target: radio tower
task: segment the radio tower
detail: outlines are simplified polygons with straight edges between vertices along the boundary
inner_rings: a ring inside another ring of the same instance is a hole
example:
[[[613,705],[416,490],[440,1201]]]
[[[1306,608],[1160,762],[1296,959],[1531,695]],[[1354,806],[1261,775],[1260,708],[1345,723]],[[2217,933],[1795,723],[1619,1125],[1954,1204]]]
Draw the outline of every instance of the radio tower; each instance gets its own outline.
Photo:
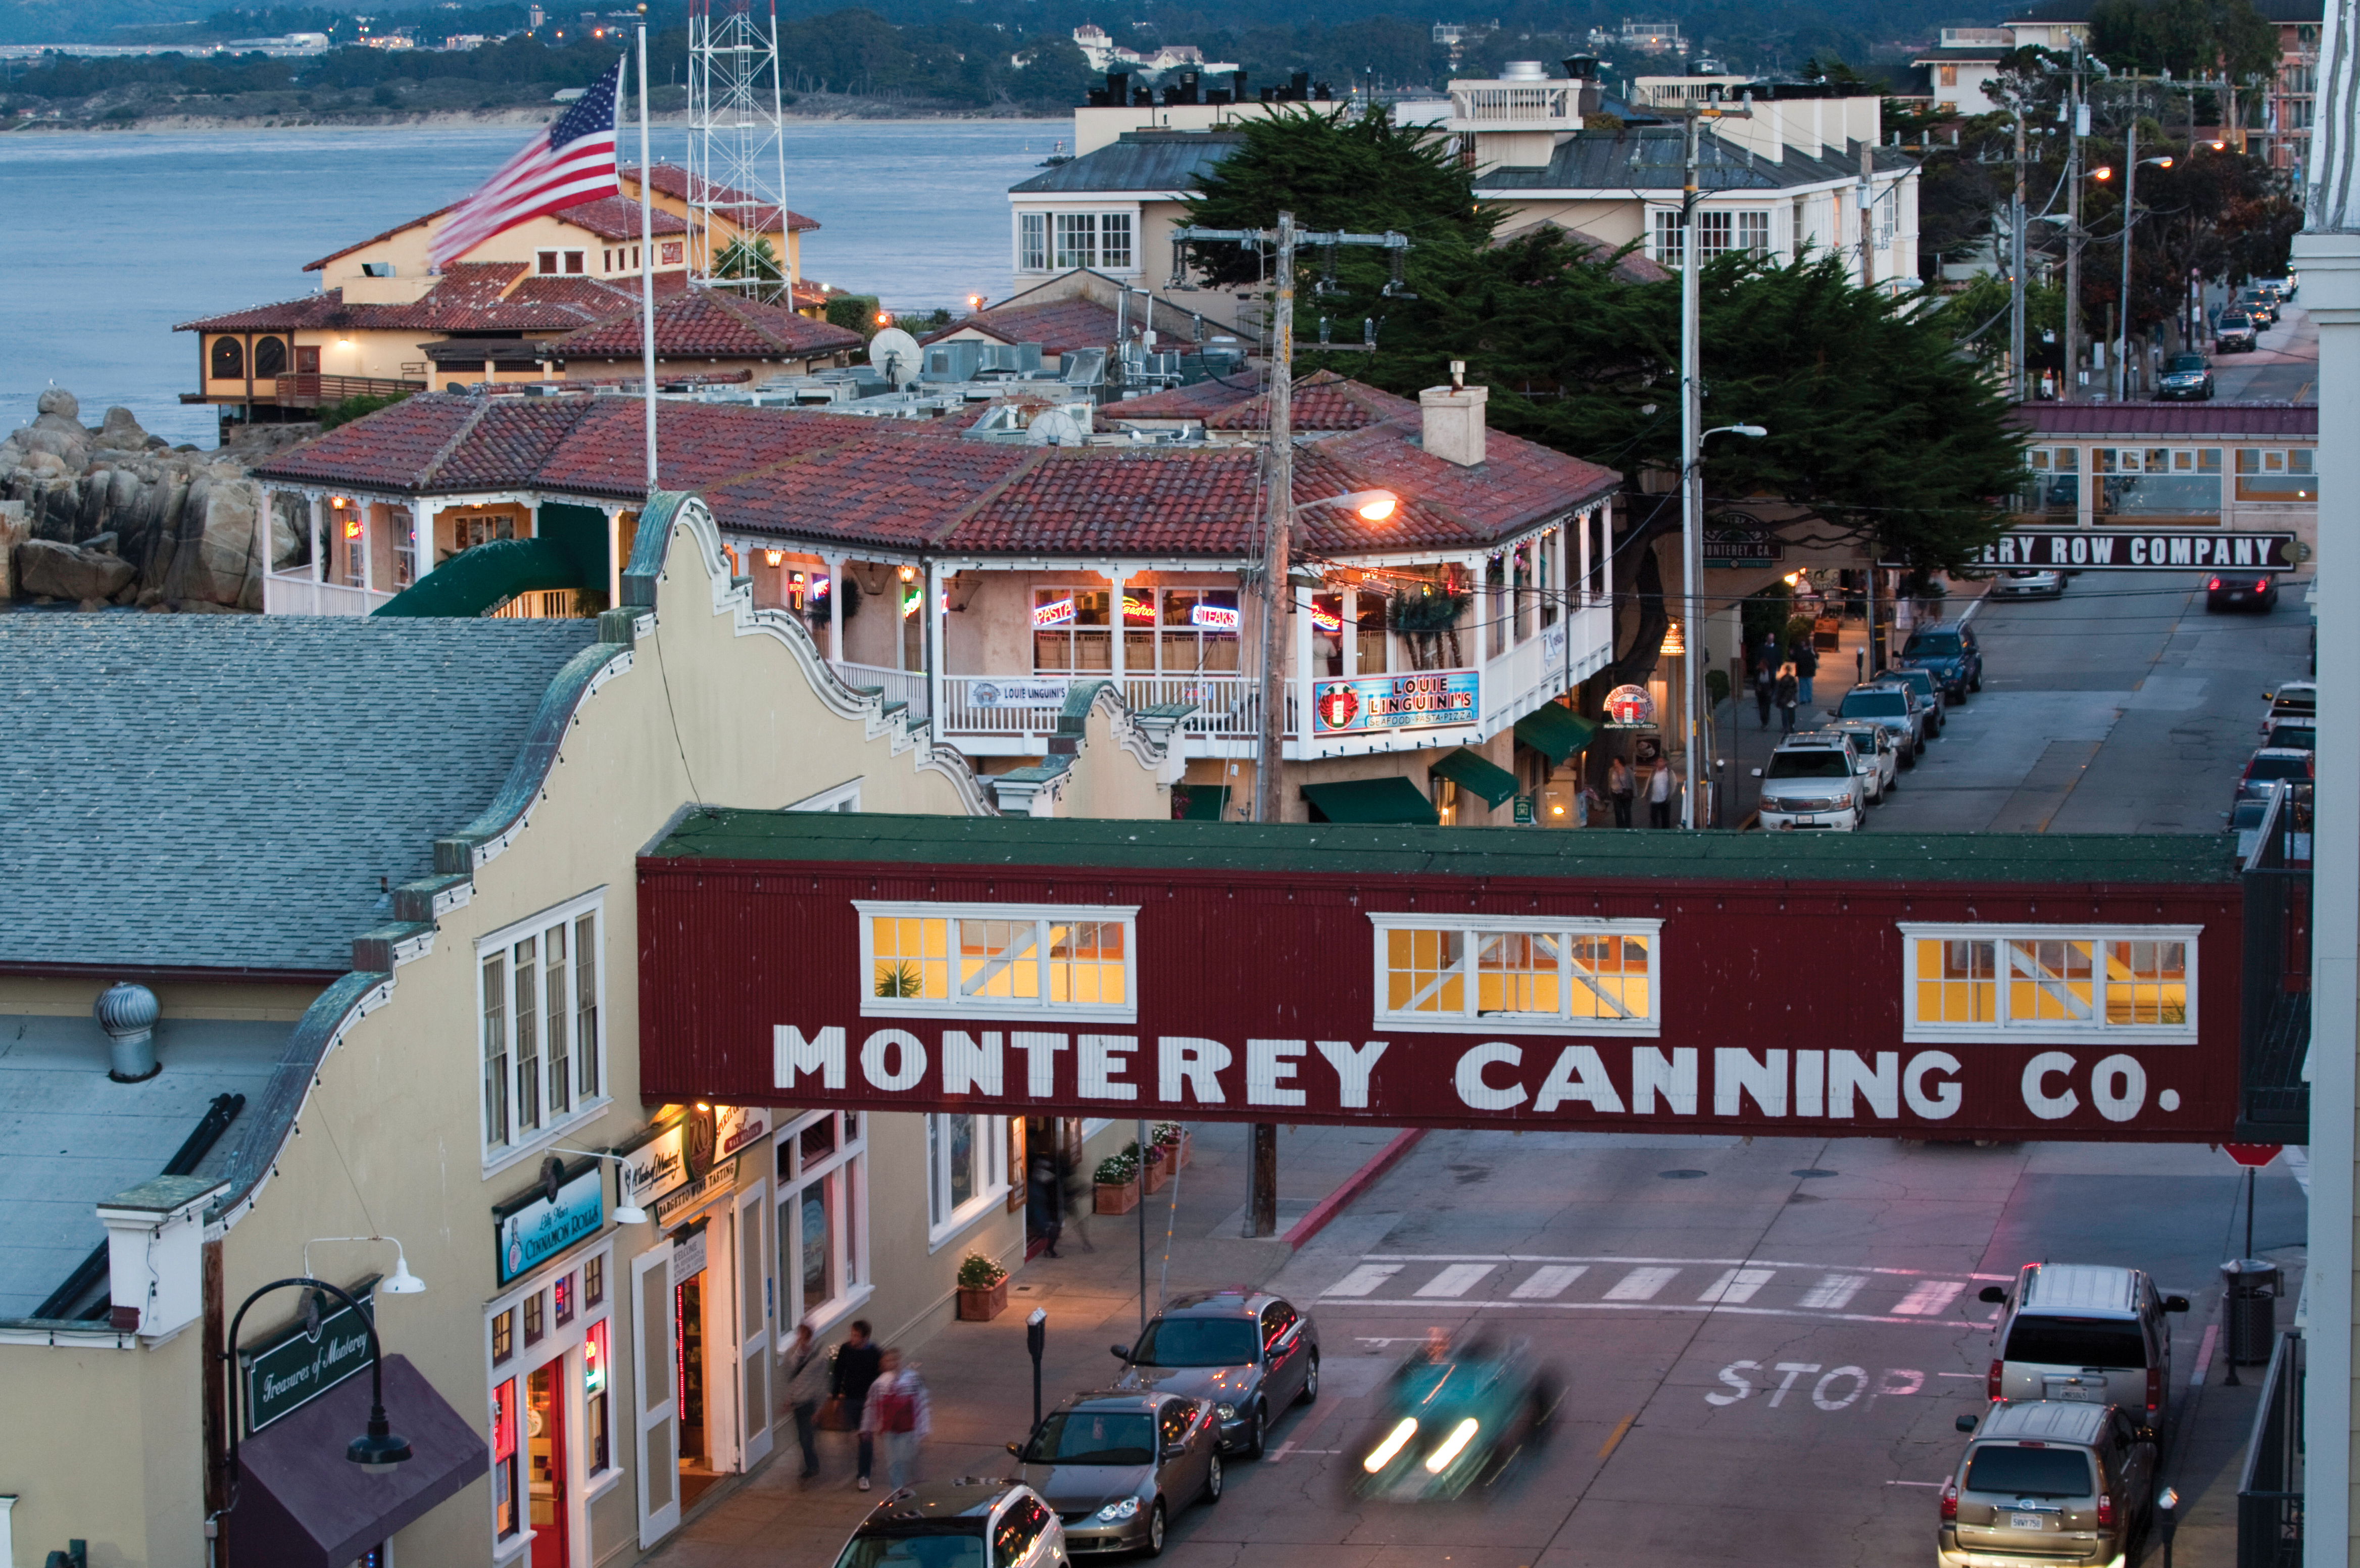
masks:
[[[691,0],[689,17],[689,141],[688,145],[690,270],[694,282],[776,300],[787,291],[790,275],[784,220],[784,146],[775,0],[770,1],[767,24],[751,15],[751,0]],[[731,242],[741,235],[755,244],[775,220],[778,235],[772,242],[776,279],[761,277],[756,269],[728,266]]]

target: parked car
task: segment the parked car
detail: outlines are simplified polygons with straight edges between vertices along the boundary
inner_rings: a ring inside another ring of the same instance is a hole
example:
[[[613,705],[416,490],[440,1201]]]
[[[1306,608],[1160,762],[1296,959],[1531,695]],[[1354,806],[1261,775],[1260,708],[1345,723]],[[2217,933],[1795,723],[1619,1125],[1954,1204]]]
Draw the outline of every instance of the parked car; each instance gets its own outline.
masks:
[[[2283,682],[2275,690],[2263,693],[2264,700],[2269,704],[2260,726],[2261,731],[2266,737],[2274,725],[2286,722],[2296,722],[2315,725],[2317,699],[2315,682],[2308,678]]]
[[[1064,1529],[1054,1511],[1029,1486],[1002,1479],[968,1478],[898,1489],[880,1501],[859,1525],[836,1560],[836,1568],[1049,1568],[1065,1563],[1067,1552]]]
[[[2311,751],[2316,750],[2316,727],[2314,718],[2305,717],[2269,723],[2264,744],[2267,749],[2289,749]]]
[[[2224,312],[2214,325],[2214,351],[2216,355],[2235,352],[2254,352],[2257,346],[2257,330],[2253,319],[2240,311]]]
[[[2237,303],[2239,309],[2253,319],[2257,327],[2266,328],[2277,324],[2279,315],[2277,302],[2270,292],[2258,287],[2250,287],[2241,292]]]
[[[1837,708],[1828,714],[1829,722],[1857,718],[1876,723],[1890,731],[1897,751],[1900,768],[1914,768],[1917,755],[1923,750],[1922,723],[1919,706],[1914,695],[1905,687],[1889,685],[1862,685],[1846,691]]]
[[[1131,1551],[1151,1557],[1162,1555],[1171,1516],[1196,1501],[1218,1502],[1224,1485],[1218,1420],[1213,1401],[1134,1389],[1071,1395],[1046,1417],[1027,1442],[1008,1444],[1022,1464],[1020,1479],[1051,1505],[1065,1527],[1066,1549],[1073,1553]]]
[[[1849,739],[1861,761],[1860,774],[1866,787],[1870,805],[1880,804],[1888,793],[1898,787],[1899,751],[1892,731],[1868,719],[1840,719],[1831,721],[1824,729],[1804,732],[1808,735],[1839,733]]]
[[[1980,1299],[2005,1307],[1994,1334],[1985,1392],[1992,1401],[2049,1401],[2116,1406],[2132,1416],[2144,1438],[2154,1439],[2168,1420],[2171,1395],[2170,1336],[2164,1314],[2188,1311],[2186,1297],[2160,1295],[2144,1270],[2111,1266],[2041,1263],[2024,1265],[2014,1288],[1985,1287]]]
[[[2217,575],[2209,576],[2206,587],[2206,609],[2208,613],[2233,609],[2253,609],[2266,613],[2276,606],[2278,593],[2276,576],[2265,573],[2257,576],[2227,577]]]
[[[2171,356],[2158,382],[2157,396],[2159,400],[2211,400],[2214,394],[2214,383],[2209,363],[2201,353],[2184,353]]]
[[[1772,753],[1766,768],[1752,770],[1754,777],[1762,780],[1759,811],[1761,826],[1766,830],[1821,829],[1852,832],[1860,827],[1866,812],[1867,795],[1861,757],[1846,736],[1822,732],[1787,738]]]
[[[1971,625],[1961,621],[1937,621],[1917,627],[1904,644],[1900,662],[1933,670],[1942,681],[1947,696],[1953,703],[1963,704],[1971,692],[1981,690],[1983,668],[1979,641]]]
[[[1995,1568],[2020,1563],[2029,1568],[2073,1564],[2109,1565],[2135,1561],[2136,1545],[2149,1524],[2156,1497],[2158,1445],[2122,1410],[2109,1405],[2036,1402],[1996,1404],[1982,1420],[1961,1414],[1958,1428],[1975,1433],[1939,1497],[1938,1568]]]
[[[2227,830],[2234,836],[2234,858],[2241,864],[2249,858],[2258,840],[2268,807],[2267,798],[2256,796],[2238,799],[2229,816]]]
[[[1953,699],[1950,699],[1939,672],[1913,664],[1889,668],[1879,672],[1874,679],[1906,686],[1923,703],[1929,712],[1929,734],[1938,737],[1947,724],[1947,709]]]
[[[1114,1345],[1112,1353],[1127,1365],[1119,1386],[1209,1399],[1215,1403],[1222,1449],[1257,1459],[1263,1453],[1270,1422],[1297,1401],[1309,1403],[1317,1397],[1320,1350],[1315,1323],[1284,1299],[1265,1292],[1233,1288],[1187,1293],[1175,1298],[1149,1325],[1135,1345]]]
[[[2253,752],[2236,786],[2234,800],[2263,796],[2269,783],[2285,780],[2300,790],[2314,780],[2314,752],[2309,750],[2264,748]]]
[[[2064,593],[2066,578],[2063,572],[2050,569],[2017,568],[2002,571],[1993,581],[1985,596],[1994,598],[2059,598]]]
[[[2297,298],[2299,284],[2299,275],[2289,272],[2278,278],[2258,280],[2261,285],[2273,289],[2283,302],[2291,302]]]
[[[1471,1486],[1493,1482],[1518,1453],[1544,1440],[1553,1425],[1560,1395],[1556,1381],[1537,1365],[1527,1340],[1480,1343],[1456,1356],[1421,1350],[1398,1366],[1380,1391],[1378,1413],[1354,1452],[1360,1456],[1352,1489],[1363,1496],[1403,1501],[1441,1500],[1460,1496]]]

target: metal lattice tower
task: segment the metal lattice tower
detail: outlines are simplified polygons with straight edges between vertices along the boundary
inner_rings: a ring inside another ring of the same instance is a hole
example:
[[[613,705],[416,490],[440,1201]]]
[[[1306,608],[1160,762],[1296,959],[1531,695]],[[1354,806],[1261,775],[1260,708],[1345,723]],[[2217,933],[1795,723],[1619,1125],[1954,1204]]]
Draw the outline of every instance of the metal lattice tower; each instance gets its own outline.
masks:
[[[775,0],[765,22],[753,16],[750,0],[692,0],[689,19],[689,191],[690,269],[694,282],[771,298],[783,295],[789,265],[783,214],[774,246],[778,280],[748,275],[717,276],[731,241],[742,233],[750,240],[763,230],[769,211],[785,212],[784,143]]]

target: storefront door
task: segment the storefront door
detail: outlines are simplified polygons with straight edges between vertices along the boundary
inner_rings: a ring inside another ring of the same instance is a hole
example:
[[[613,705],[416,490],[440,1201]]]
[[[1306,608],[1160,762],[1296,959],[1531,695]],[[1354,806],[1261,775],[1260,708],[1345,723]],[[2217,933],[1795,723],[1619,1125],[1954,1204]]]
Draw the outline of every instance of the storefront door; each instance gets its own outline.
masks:
[[[571,1568],[568,1486],[569,1466],[565,1425],[564,1357],[534,1370],[527,1378],[527,1428],[532,1568]]]

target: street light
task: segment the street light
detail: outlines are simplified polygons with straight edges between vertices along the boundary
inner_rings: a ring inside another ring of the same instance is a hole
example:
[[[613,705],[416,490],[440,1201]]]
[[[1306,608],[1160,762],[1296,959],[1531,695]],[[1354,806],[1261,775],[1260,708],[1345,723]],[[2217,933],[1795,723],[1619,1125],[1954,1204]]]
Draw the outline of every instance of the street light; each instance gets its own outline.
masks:
[[[391,1243],[397,1249],[396,1270],[377,1287],[388,1294],[401,1295],[423,1293],[426,1288],[425,1283],[408,1270],[401,1245],[398,1238],[373,1234],[365,1236],[344,1236],[313,1238],[304,1244],[302,1254],[304,1273],[310,1275],[309,1250],[311,1245],[335,1243]]]
[[[1702,572],[1702,505],[1697,488],[1702,442],[1713,434],[1732,433],[1754,440],[1767,435],[1766,428],[1755,424],[1738,423],[1702,431],[1688,444],[1682,473],[1684,508],[1683,565],[1686,587],[1688,652],[1684,656],[1685,744],[1689,775],[1682,808],[1683,828],[1694,829],[1704,826],[1699,808],[1703,778],[1707,772],[1700,746],[1703,688]],[[1686,399],[1692,411],[1695,400]]]
[[[649,1219],[646,1212],[628,1200],[622,1190],[621,1169],[617,1168],[617,1202],[613,1217],[618,1224],[633,1225],[644,1223]],[[614,1154],[567,1148],[558,1148],[552,1151],[560,1154],[567,1154],[616,1164],[619,1168],[627,1168],[628,1163],[625,1157]]]
[[[1383,521],[1391,517],[1400,502],[1396,493],[1379,488],[1349,492],[1295,505],[1291,510],[1297,513],[1307,510],[1325,507],[1345,507],[1353,510],[1365,521],[1373,522]]]
[[[332,1296],[351,1309],[366,1335],[372,1388],[372,1409],[363,1434],[351,1440],[344,1456],[370,1475],[386,1475],[413,1456],[408,1439],[391,1431],[383,1401],[381,1354],[377,1333],[370,1315],[345,1291],[321,1279],[300,1276],[269,1282],[250,1294],[233,1317],[221,1355],[228,1386],[228,1479],[234,1494],[238,1475],[239,1429],[235,1362],[243,1318],[255,1303],[278,1289],[294,1288]]]

